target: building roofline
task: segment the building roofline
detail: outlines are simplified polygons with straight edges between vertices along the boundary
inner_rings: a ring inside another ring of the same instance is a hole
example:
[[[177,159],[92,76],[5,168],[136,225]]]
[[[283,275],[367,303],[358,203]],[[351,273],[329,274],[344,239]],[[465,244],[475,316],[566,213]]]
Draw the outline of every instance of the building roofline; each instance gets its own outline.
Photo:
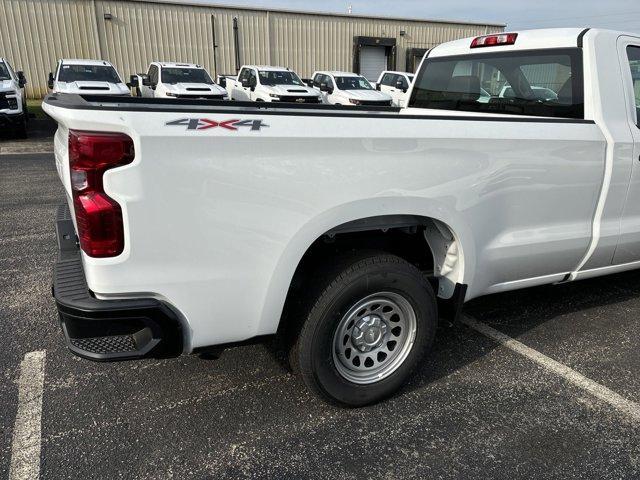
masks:
[[[506,28],[506,23],[501,23],[480,21],[476,22],[465,20],[439,19],[419,18],[408,18],[388,16],[340,13],[327,11],[299,10],[279,8],[275,8],[253,7],[249,6],[220,3],[200,3],[193,1],[159,0],[118,0],[139,3],[164,4],[182,6],[189,6],[205,8],[221,8],[238,10],[283,13],[319,16],[327,16],[364,19],[387,20],[424,23],[424,22],[446,24],[468,25]]]

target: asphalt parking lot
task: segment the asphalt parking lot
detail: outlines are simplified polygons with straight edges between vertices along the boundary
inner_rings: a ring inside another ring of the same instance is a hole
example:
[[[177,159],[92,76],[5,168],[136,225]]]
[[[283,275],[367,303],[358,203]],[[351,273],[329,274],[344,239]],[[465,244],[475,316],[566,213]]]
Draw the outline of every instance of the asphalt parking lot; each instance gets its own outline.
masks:
[[[463,324],[440,328],[433,354],[404,390],[388,401],[372,407],[350,410],[328,406],[306,393],[300,380],[285,370],[280,353],[272,346],[249,346],[226,351],[217,360],[188,356],[179,359],[99,364],[73,357],[65,348],[50,294],[50,272],[56,253],[52,216],[63,197],[51,154],[0,155],[0,365],[0,478],[7,478],[13,461],[21,454],[16,444],[20,395],[21,362],[28,352],[42,352],[43,376],[40,436],[27,439],[26,446],[39,448],[41,478],[153,478],[269,478],[288,479],[375,478],[394,479],[423,478],[640,478],[640,378],[637,371],[640,366],[640,272],[634,272],[595,280],[497,295],[474,301],[465,309],[467,315],[549,358],[604,389],[600,397],[585,385]]]

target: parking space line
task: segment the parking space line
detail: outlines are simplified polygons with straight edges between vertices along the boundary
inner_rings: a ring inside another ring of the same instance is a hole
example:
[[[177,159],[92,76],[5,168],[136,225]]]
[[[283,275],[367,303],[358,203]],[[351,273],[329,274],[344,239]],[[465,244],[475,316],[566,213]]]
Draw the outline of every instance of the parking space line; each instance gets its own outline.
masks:
[[[640,422],[640,404],[636,403],[625,398],[606,387],[588,378],[565,365],[533,349],[497,330],[466,315],[461,318],[464,324],[499,343],[509,349],[535,362],[550,371],[560,376],[569,382],[605,402],[635,421]]]
[[[11,460],[9,480],[38,479],[40,470],[42,401],[46,352],[42,350],[27,353],[21,363],[18,384],[18,405],[12,438]]]

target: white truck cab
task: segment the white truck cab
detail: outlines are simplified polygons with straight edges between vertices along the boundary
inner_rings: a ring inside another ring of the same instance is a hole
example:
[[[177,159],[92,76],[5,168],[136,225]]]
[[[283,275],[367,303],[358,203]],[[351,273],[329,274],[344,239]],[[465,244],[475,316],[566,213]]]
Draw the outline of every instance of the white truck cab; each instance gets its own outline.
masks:
[[[385,93],[377,91],[364,77],[358,74],[348,72],[332,71],[315,71],[312,78],[313,84],[321,93],[324,103],[349,106],[357,105],[370,106],[389,106],[393,103],[391,96]]]
[[[132,75],[129,86],[135,89],[135,95],[148,98],[175,98],[221,100],[227,99],[227,93],[225,89],[216,84],[203,66],[196,64],[172,62],[152,62],[149,66],[146,74]]]
[[[15,72],[8,61],[0,56],[0,130],[10,129],[16,135],[22,137],[26,136],[28,118],[24,88],[27,82],[22,71]]]
[[[52,93],[62,93],[96,95],[130,96],[130,92],[113,65],[109,61],[84,59],[60,59],[57,64],[55,72],[49,72],[48,86]]]
[[[321,103],[320,93],[315,89],[306,85],[296,73],[284,67],[274,66],[246,65],[241,68],[237,77],[230,76],[226,78],[226,87],[232,100],[245,101],[284,102],[307,103]]]
[[[396,71],[383,71],[378,79],[376,83],[376,89],[391,96],[393,106],[402,107],[406,107],[408,100],[408,92],[414,78],[414,74],[412,73]]]

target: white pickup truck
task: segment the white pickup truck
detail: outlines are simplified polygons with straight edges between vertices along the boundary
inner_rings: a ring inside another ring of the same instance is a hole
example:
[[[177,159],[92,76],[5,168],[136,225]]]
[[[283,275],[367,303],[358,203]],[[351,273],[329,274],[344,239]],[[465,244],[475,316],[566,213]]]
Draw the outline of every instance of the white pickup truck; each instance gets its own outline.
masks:
[[[48,86],[52,93],[121,96],[129,96],[130,92],[113,65],[107,61],[101,60],[77,59],[60,59],[57,64],[55,72],[49,72]]]
[[[68,196],[57,221],[60,252],[54,275],[54,294],[70,350],[84,357],[101,360],[198,352],[216,346],[250,342],[279,332],[290,347],[290,363],[314,392],[338,404],[356,406],[378,401],[400,388],[432,344],[438,318],[454,318],[464,302],[482,295],[545,284],[568,282],[640,267],[640,36],[605,30],[550,29],[493,35],[445,43],[429,51],[417,72],[407,109],[316,105],[262,105],[127,98],[108,102],[101,98],[49,95],[43,108],[60,124],[55,139],[56,165]],[[533,87],[553,89],[558,98],[539,98]],[[512,98],[498,96],[507,82],[515,90]],[[484,89],[492,98],[480,102]]]
[[[348,72],[332,71],[315,71],[312,77],[313,84],[321,93],[323,102],[332,105],[359,106],[390,106],[392,103],[392,97],[386,93],[376,91],[366,78],[358,74]]]
[[[393,106],[406,107],[409,96],[409,90],[414,78],[414,74],[406,72],[394,71],[383,71],[380,75],[375,85],[377,90],[391,96]]]
[[[203,66],[194,64],[171,62],[152,62],[149,66],[146,74],[140,74],[132,75],[128,86],[134,89],[136,96],[151,98],[172,98],[176,99],[183,98],[190,99],[227,100],[227,93],[225,89],[216,84]]]
[[[292,103],[321,103],[320,95],[318,91],[304,84],[295,72],[283,67],[246,65],[241,68],[237,77],[226,76],[226,88],[231,99],[238,101],[248,101]]]
[[[11,133],[23,138],[27,136],[28,113],[24,88],[27,81],[22,71],[14,71],[7,59],[0,57],[0,130],[10,129]]]

